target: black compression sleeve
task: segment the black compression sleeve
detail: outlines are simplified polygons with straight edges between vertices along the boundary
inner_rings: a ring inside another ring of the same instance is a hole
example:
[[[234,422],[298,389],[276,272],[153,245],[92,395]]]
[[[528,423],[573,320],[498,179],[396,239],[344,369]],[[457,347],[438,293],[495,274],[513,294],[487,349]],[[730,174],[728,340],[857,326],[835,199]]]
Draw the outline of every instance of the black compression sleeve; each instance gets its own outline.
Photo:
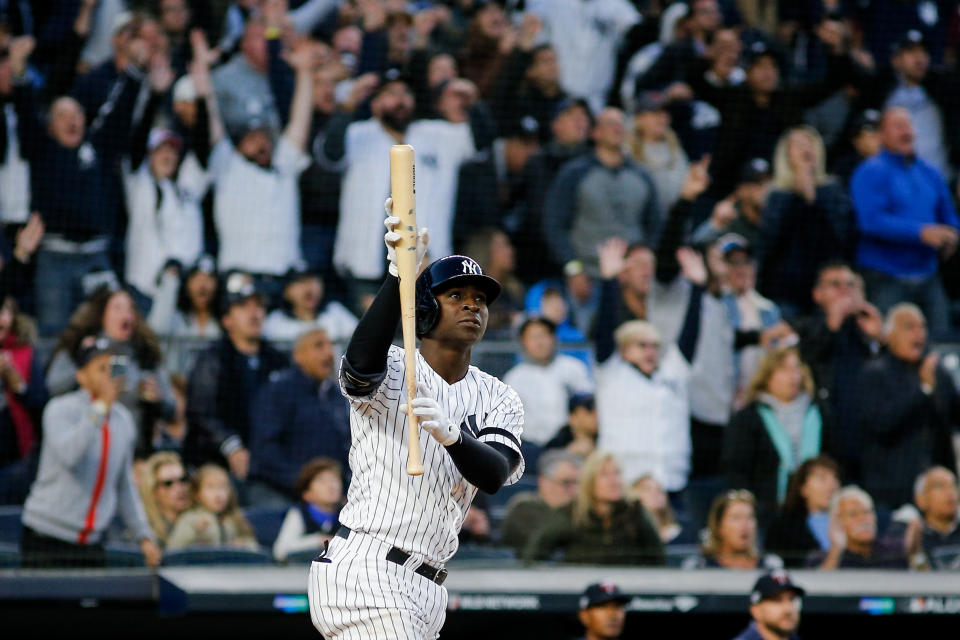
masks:
[[[520,462],[520,455],[508,446],[498,443],[485,443],[477,440],[465,430],[461,430],[461,437],[459,441],[445,448],[458,469],[467,481],[486,493],[492,494],[497,492]]]
[[[348,390],[356,395],[364,395],[374,390],[382,380],[386,369],[386,358],[400,319],[400,303],[398,281],[396,277],[388,275],[371,305],[361,318],[351,338],[345,354],[346,366],[345,371]]]

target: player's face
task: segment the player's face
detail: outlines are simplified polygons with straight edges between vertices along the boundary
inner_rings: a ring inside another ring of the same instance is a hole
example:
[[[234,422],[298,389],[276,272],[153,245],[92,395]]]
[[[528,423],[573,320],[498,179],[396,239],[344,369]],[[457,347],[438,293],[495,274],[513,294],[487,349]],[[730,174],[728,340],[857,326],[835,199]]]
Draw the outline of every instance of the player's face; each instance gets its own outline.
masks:
[[[307,502],[320,507],[329,507],[338,504],[342,497],[342,481],[339,474],[331,470],[327,470],[316,474],[302,497]]]
[[[580,621],[588,631],[588,635],[605,640],[614,640],[620,637],[623,631],[626,615],[624,605],[616,602],[612,602],[595,606],[579,611]]]
[[[776,637],[788,637],[797,629],[800,619],[801,600],[797,594],[792,591],[784,591],[774,596],[763,600],[751,606],[751,614],[759,625],[773,632]]]
[[[430,335],[431,338],[443,340],[457,340],[471,344],[478,342],[482,337],[486,329],[489,315],[485,293],[475,285],[467,284],[453,287],[439,294],[437,298],[440,309],[440,316],[437,326]]]

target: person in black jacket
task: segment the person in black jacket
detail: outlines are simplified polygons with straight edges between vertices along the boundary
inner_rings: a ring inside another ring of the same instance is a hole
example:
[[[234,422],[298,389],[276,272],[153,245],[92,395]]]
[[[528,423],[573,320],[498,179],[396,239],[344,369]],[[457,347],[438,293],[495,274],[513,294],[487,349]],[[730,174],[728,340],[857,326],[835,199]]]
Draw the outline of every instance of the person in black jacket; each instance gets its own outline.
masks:
[[[815,400],[813,380],[809,369],[800,359],[798,350],[793,346],[772,351],[761,362],[747,392],[750,404],[733,416],[726,430],[721,464],[729,488],[749,489],[757,498],[757,517],[762,524],[768,521],[786,497],[789,476],[804,460],[819,455],[822,450],[829,450],[832,427],[829,416]]]
[[[836,449],[835,454],[846,482],[855,483],[860,481],[860,458],[862,438],[860,433],[856,392],[860,369],[876,355],[883,338],[883,319],[876,307],[863,298],[863,279],[845,262],[829,262],[820,268],[811,296],[818,309],[815,314],[788,320],[800,338],[799,344],[802,360],[811,367],[818,395],[830,409],[836,427],[835,438]]]
[[[803,462],[790,478],[786,498],[782,507],[769,525],[765,540],[767,549],[781,557],[787,567],[801,567],[811,552],[820,550],[826,551],[830,548],[829,525],[829,510],[832,498],[840,488],[840,469],[830,456],[821,455]]]
[[[956,460],[952,445],[952,433],[960,417],[960,396],[949,373],[941,363],[939,354],[927,351],[926,319],[919,308],[909,303],[899,303],[888,312],[884,328],[888,351],[876,360],[864,366],[859,377],[860,424],[863,434],[861,466],[863,488],[873,496],[879,507],[893,509],[911,501],[914,478],[931,466],[940,465],[956,472]]]
[[[245,481],[249,470],[250,404],[257,391],[264,385],[272,373],[287,366],[287,359],[262,339],[261,331],[265,316],[263,295],[254,288],[252,276],[235,271],[226,278],[221,301],[221,321],[226,335],[212,345],[199,356],[189,379],[187,393],[188,432],[185,444],[185,456],[191,465],[224,459],[237,480]]]

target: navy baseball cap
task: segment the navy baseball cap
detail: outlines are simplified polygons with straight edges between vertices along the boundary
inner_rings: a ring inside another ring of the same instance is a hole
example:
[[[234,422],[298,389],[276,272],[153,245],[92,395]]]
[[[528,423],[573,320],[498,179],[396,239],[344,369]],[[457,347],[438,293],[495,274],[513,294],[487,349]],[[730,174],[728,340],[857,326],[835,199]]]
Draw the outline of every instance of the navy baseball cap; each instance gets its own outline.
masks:
[[[222,288],[222,294],[220,308],[221,315],[226,315],[234,305],[239,304],[252,297],[257,297],[261,304],[266,305],[266,297],[256,288],[252,275],[238,270],[228,274]]]
[[[741,170],[740,182],[745,183],[754,183],[763,182],[772,176],[770,162],[763,158],[757,157],[749,160],[744,164]]]
[[[721,254],[725,259],[731,253],[735,251],[742,251],[748,255],[752,255],[752,250],[748,240],[740,234],[733,233],[729,233],[720,237],[717,241]]]
[[[655,111],[660,111],[666,108],[667,103],[665,97],[662,93],[655,91],[645,91],[640,93],[637,97],[634,113],[639,113]]]
[[[907,49],[918,47],[927,48],[927,42],[922,32],[916,29],[910,29],[903,33],[899,39],[894,43],[893,52],[895,54]]]
[[[766,42],[760,40],[754,42],[744,49],[743,57],[744,61],[744,68],[748,69],[762,58],[767,57],[771,58],[778,67],[782,67],[782,61],[780,52],[771,45]]]
[[[82,369],[86,365],[95,358],[102,355],[116,355],[120,353],[119,345],[106,336],[87,335],[79,344],[73,355],[73,359],[78,369]]]
[[[589,584],[580,599],[580,609],[587,609],[592,607],[614,602],[625,605],[633,599],[621,591],[617,585],[607,582]]]
[[[858,134],[865,129],[875,130],[879,128],[881,113],[875,109],[866,109],[855,117],[852,124],[852,131],[854,136]]]
[[[592,120],[592,114],[588,104],[583,98],[567,97],[555,104],[551,114],[551,121],[557,118],[571,108],[578,107],[582,108],[587,114],[588,118]]]
[[[797,595],[801,597],[805,596],[805,590],[793,583],[789,575],[784,570],[775,570],[761,576],[756,582],[750,595],[750,600],[751,604],[757,604],[763,600],[771,598],[785,591],[792,591]]]

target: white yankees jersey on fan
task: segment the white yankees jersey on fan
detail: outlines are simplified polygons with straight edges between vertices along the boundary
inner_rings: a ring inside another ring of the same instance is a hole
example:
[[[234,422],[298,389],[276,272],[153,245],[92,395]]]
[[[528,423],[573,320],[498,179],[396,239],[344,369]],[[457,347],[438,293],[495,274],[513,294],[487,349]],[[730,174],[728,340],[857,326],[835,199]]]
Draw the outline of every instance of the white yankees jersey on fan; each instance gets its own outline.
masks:
[[[458,534],[465,515],[477,491],[476,487],[465,480],[446,451],[428,432],[421,430],[420,441],[425,472],[420,476],[407,476],[408,434],[406,414],[399,412],[399,406],[406,401],[404,350],[392,345],[387,356],[386,377],[377,390],[368,396],[354,398],[345,391],[341,367],[341,388],[351,403],[351,445],[349,460],[353,474],[340,520],[345,526],[411,553],[421,555],[431,564],[442,565],[455,554],[458,544]],[[500,380],[471,365],[464,379],[450,385],[428,365],[417,351],[417,383],[426,385],[430,396],[437,400],[448,418],[482,442],[503,444],[519,452],[523,422],[523,409],[518,395]],[[523,473],[524,465],[522,461],[505,484],[515,483]]]
[[[344,175],[340,200],[340,216],[337,228],[333,260],[339,272],[358,278],[375,279],[383,277],[383,201],[390,193],[389,150],[396,142],[375,118],[350,124],[345,134],[345,155],[341,164],[347,167]],[[430,255],[443,256],[452,254],[452,229],[460,165],[476,151],[469,123],[451,123],[444,120],[418,120],[409,125],[403,141],[415,148],[417,224],[430,230]]]

